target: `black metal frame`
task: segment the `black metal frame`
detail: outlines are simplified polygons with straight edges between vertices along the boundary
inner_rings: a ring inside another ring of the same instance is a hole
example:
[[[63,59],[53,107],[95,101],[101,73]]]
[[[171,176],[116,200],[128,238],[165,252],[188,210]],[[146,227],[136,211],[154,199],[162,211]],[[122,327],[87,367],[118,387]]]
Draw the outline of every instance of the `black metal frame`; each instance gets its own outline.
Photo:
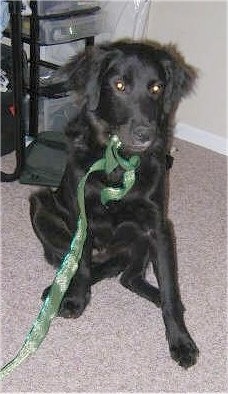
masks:
[[[23,37],[22,32],[22,16],[21,18],[22,1],[16,0],[9,0],[9,7],[11,26],[11,35],[6,33],[6,36],[11,36],[13,73],[13,92],[15,112],[16,134],[16,167],[14,173],[10,174],[1,171],[1,182],[9,182],[17,180],[22,172],[25,165],[25,132],[23,96],[24,89],[23,82],[23,64],[22,60],[23,48],[23,42],[30,43],[30,72],[29,91],[30,95],[29,116],[29,135],[32,137],[36,137],[38,133],[38,109],[39,87],[39,66],[41,65],[55,69],[59,68],[55,64],[43,61],[40,60],[39,27],[39,20],[43,18],[38,17],[37,1],[31,1],[30,6],[32,10],[32,14],[30,17],[30,39]],[[94,45],[94,36],[81,38],[74,41],[85,40],[85,46]]]

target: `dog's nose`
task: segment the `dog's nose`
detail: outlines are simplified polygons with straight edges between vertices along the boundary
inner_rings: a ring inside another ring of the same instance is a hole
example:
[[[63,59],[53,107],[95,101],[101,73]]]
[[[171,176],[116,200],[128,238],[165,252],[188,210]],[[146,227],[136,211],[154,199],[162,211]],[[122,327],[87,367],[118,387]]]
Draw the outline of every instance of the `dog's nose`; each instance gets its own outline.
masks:
[[[140,126],[133,130],[133,137],[135,141],[136,142],[142,144],[143,144],[149,141],[150,139],[150,129],[148,127]]]

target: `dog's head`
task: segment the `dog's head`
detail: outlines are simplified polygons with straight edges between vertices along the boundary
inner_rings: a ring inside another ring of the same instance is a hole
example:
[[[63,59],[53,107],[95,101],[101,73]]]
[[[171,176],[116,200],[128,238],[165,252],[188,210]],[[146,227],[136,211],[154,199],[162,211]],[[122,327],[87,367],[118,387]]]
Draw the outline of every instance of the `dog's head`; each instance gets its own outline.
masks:
[[[131,153],[143,153],[156,142],[157,138],[161,139],[164,132],[164,125],[168,126],[171,118],[176,110],[180,101],[192,90],[196,77],[196,72],[194,68],[186,63],[184,59],[173,45],[163,46],[155,42],[141,43],[123,41],[106,45],[92,47],[73,59],[64,69],[68,82],[68,88],[82,94],[82,98],[85,105],[89,121],[95,133],[97,142],[101,145],[105,145],[110,135],[117,134],[122,142],[124,151]]]

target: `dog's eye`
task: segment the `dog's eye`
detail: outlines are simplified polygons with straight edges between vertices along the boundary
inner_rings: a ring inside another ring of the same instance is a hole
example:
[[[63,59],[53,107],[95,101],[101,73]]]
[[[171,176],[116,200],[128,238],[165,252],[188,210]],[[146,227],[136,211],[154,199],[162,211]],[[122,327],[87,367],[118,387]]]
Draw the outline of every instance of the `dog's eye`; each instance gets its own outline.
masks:
[[[148,88],[150,94],[154,96],[161,94],[163,90],[164,86],[160,83],[153,83],[155,84],[151,84]]]
[[[115,83],[115,87],[118,91],[123,92],[125,91],[125,85],[123,81],[121,80],[117,80]]]

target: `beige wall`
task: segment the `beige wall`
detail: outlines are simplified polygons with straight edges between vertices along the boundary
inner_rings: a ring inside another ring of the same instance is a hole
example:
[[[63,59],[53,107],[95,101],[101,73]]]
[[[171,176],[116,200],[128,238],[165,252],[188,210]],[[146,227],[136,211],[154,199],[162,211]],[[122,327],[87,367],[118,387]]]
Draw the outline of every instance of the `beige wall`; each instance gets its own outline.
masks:
[[[177,43],[178,47],[185,55],[187,61],[197,67],[201,70],[200,77],[196,91],[196,94],[185,100],[181,105],[177,115],[177,121],[208,131],[221,137],[226,137],[226,53],[226,1],[151,1],[147,37],[151,39],[158,40],[164,43],[173,42]]]

